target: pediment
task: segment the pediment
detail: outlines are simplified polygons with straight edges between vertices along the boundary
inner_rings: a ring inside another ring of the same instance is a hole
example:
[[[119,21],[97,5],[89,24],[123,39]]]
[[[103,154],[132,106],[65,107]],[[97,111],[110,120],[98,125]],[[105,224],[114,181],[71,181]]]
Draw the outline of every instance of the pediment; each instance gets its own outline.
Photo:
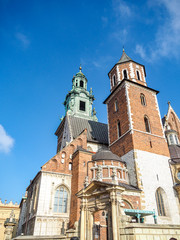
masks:
[[[77,194],[78,197],[80,197],[85,194],[86,195],[93,195],[100,194],[105,192],[107,187],[109,186],[109,184],[102,182],[98,181],[94,181],[92,182],[84,189],[80,190]]]

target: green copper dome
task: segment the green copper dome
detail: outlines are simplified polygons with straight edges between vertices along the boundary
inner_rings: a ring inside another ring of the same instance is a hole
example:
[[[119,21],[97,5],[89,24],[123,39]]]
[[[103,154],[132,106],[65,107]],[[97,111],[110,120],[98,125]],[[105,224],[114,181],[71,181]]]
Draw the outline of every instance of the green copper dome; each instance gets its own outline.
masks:
[[[81,66],[80,65],[79,71],[74,77],[73,75],[72,83],[72,87],[71,91],[69,91],[64,102],[65,110],[65,112],[71,115],[90,120],[97,121],[96,113],[95,109],[92,109],[93,102],[95,99],[93,94],[92,93],[92,89],[89,90],[91,91],[87,91],[87,79],[81,70],[82,70]]]

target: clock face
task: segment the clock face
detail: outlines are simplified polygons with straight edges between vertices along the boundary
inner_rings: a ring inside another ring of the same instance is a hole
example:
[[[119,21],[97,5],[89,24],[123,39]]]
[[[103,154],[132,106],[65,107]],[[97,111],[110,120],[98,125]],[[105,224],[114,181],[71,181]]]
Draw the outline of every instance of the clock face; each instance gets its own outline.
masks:
[[[180,181],[180,169],[177,174],[177,177]]]

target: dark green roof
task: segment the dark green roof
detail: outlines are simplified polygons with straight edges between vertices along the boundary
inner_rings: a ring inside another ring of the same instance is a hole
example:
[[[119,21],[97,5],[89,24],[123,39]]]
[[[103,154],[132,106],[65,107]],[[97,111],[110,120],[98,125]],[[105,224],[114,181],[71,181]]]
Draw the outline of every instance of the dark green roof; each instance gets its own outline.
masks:
[[[123,49],[123,53],[119,61],[118,62],[118,63],[122,63],[127,62],[131,60],[133,60],[128,56],[127,55]]]

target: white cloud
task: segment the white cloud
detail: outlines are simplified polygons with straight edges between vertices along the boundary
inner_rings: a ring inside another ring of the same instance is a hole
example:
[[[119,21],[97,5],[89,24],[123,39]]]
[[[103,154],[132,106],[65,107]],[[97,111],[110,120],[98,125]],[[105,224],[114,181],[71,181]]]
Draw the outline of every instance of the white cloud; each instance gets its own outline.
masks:
[[[103,56],[98,56],[94,57],[94,55],[92,58],[88,56],[83,56],[85,57],[81,58],[81,62],[82,66],[88,66],[88,69],[92,68],[93,69],[95,68],[93,67],[98,68],[103,68],[112,61],[113,57],[108,55],[109,56],[101,55]]]
[[[30,45],[30,41],[27,36],[21,33],[22,32],[17,32],[15,35],[16,39],[19,40],[23,47],[26,48]]]
[[[159,24],[154,40],[150,44],[148,48],[144,49],[141,45],[137,45],[136,47],[136,51],[141,55],[141,57],[147,60],[147,54],[148,56],[148,60],[151,61],[155,61],[153,60],[158,59],[161,57],[177,57],[180,49],[180,10],[179,12],[180,6],[180,1],[178,0],[170,0],[172,1],[166,0],[151,0],[150,3],[151,8],[152,6],[156,8],[156,11],[158,6],[160,13],[164,8],[166,11],[166,15],[165,13],[163,23]]]
[[[128,33],[127,29],[121,29],[123,30],[118,30],[112,33],[111,37],[115,38],[117,40],[122,43],[123,46],[126,42]]]
[[[0,152],[4,152],[6,153],[10,152],[10,151],[14,144],[14,139],[6,133],[6,132],[2,125],[0,125]]]
[[[138,44],[136,46],[135,52],[139,54],[141,57],[142,58],[146,60],[147,60],[147,57],[144,47]]]
[[[114,9],[117,14],[122,16],[126,16],[128,17],[132,15],[132,12],[130,6],[123,0],[113,0]]]

